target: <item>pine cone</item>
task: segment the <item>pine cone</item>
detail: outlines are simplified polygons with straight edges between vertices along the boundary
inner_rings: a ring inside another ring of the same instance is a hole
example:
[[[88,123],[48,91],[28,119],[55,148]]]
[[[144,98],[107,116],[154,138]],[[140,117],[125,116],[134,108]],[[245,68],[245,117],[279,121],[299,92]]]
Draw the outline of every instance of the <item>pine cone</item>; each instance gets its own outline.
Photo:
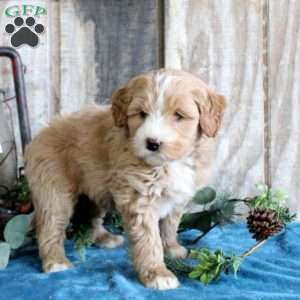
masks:
[[[275,210],[269,209],[260,208],[256,208],[251,210],[248,217],[247,218],[247,222],[248,228],[251,233],[254,233],[252,237],[259,241],[266,239],[271,236],[279,232],[285,226],[279,218]]]

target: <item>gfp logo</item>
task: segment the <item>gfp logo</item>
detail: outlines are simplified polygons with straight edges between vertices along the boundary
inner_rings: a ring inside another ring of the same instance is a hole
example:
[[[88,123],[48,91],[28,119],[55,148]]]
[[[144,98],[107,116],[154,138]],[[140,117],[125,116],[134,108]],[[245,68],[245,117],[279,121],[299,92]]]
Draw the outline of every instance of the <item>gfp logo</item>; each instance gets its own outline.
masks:
[[[16,5],[6,8],[4,13],[8,17],[13,18],[12,22],[6,25],[5,30],[7,34],[11,35],[11,42],[12,46],[17,47],[23,45],[27,45],[33,47],[37,46],[39,42],[39,35],[45,32],[45,27],[41,24],[36,22],[36,18],[47,14],[46,9],[40,6],[28,5]]]

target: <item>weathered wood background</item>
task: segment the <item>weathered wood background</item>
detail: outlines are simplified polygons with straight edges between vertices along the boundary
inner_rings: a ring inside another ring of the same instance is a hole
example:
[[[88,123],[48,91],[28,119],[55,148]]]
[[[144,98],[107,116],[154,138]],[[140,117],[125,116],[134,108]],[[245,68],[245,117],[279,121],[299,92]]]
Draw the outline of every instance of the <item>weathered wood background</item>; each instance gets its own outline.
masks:
[[[96,0],[36,1],[32,0],[25,3],[47,7],[48,14],[38,19],[47,29],[40,37],[40,45],[34,49],[24,45],[18,49],[26,66],[26,80],[32,130],[35,135],[55,114],[76,111],[85,103],[91,102],[106,103],[114,89],[123,84],[131,77],[147,70],[164,66],[183,69],[193,72],[227,97],[229,104],[219,141],[212,182],[219,189],[241,196],[255,193],[255,183],[262,181],[287,190],[290,195],[290,206],[293,211],[300,211],[300,133],[298,129],[300,124],[300,0]],[[0,0],[0,45],[10,45],[9,35],[4,32],[5,25],[13,20],[4,15],[5,8],[21,2]],[[0,89],[4,89],[6,97],[14,95],[8,61],[0,60]]]

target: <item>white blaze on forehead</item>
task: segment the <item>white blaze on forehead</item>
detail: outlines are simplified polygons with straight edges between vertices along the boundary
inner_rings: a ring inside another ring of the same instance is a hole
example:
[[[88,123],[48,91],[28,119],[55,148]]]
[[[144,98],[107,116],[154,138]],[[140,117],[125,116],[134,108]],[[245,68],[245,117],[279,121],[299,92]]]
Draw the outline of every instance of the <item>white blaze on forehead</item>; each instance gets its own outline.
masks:
[[[165,119],[163,115],[158,111],[157,111],[147,116],[149,117],[145,120],[144,127],[144,131],[147,136],[148,137],[156,139],[162,142],[170,142],[174,137],[174,133],[172,128],[167,124]]]
[[[158,92],[156,101],[158,110],[161,111],[162,111],[164,104],[165,97],[165,93],[169,86],[173,78],[173,76],[162,74],[158,74],[156,77],[156,84],[157,90]]]
[[[161,143],[169,143],[175,140],[177,136],[174,128],[172,128],[164,115],[165,93],[174,78],[174,76],[167,75],[158,73],[155,77],[154,80],[157,92],[156,99],[154,99],[154,110],[150,112],[146,119],[137,131],[134,140],[134,147],[137,155],[146,159],[147,162],[154,165],[158,165],[162,163],[162,157],[159,151],[155,153],[147,149],[146,144],[147,138],[155,139]]]

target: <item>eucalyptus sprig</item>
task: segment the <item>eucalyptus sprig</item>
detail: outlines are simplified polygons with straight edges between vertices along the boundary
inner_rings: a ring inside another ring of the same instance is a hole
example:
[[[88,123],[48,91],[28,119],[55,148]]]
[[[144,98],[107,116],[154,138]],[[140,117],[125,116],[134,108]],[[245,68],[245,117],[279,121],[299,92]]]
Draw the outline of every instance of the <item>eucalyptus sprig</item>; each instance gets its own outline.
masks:
[[[198,190],[193,198],[193,202],[204,206],[203,210],[199,212],[188,213],[183,216],[180,226],[179,230],[180,232],[185,230],[192,229],[199,229],[202,233],[197,238],[190,242],[192,244],[196,243],[202,238],[210,231],[214,228],[219,225],[224,225],[230,223],[234,223],[237,218],[241,217],[241,214],[238,213],[237,205],[246,201],[243,199],[237,199],[230,196],[229,194],[225,193],[218,194],[213,188],[209,187],[205,187],[205,188]]]

